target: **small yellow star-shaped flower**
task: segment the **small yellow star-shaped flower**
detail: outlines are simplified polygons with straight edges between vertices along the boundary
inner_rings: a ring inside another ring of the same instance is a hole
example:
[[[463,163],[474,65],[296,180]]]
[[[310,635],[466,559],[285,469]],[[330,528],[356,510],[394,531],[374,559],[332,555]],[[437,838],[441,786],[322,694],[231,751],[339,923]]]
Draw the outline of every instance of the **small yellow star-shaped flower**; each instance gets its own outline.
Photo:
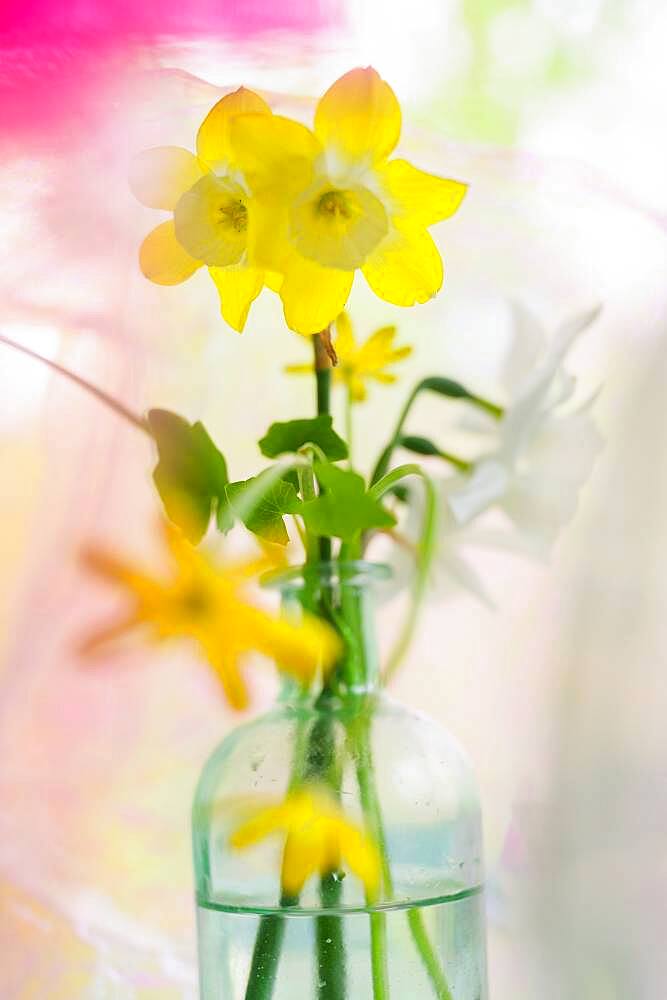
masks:
[[[338,364],[333,370],[334,381],[346,385],[352,401],[363,402],[367,397],[367,383],[371,380],[384,384],[392,384],[397,380],[397,376],[386,369],[409,356],[412,352],[412,346],[394,346],[397,331],[395,326],[391,325],[378,329],[361,345],[356,340],[348,312],[342,312],[336,320],[336,338],[333,345],[338,359]],[[291,373],[312,373],[313,365],[290,365],[285,369]]]
[[[256,651],[274,659],[281,670],[305,684],[311,682],[319,670],[327,671],[340,655],[341,643],[335,631],[328,624],[313,616],[304,616],[298,623],[282,615],[274,615],[250,602],[244,591],[250,579],[270,566],[268,559],[246,560],[217,567],[210,558],[190,544],[178,529],[165,522],[165,538],[174,571],[162,579],[149,575],[129,564],[97,549],[88,550],[84,555],[88,567],[103,577],[121,585],[130,597],[131,606],[121,619],[89,636],[82,646],[83,654],[91,654],[136,626],[149,625],[157,640],[169,638],[190,638],[196,641],[221,682],[229,703],[237,710],[248,706],[248,691],[240,668],[245,654]]]
[[[339,870],[343,864],[363,883],[369,900],[374,900],[378,894],[381,875],[380,857],[376,844],[364,830],[347,819],[333,796],[325,787],[311,784],[290,793],[282,803],[261,808],[253,817],[239,826],[231,836],[230,843],[234,849],[240,850],[251,846],[271,835],[279,833],[285,836],[281,881],[284,894],[293,898],[298,897],[306,881],[314,874],[326,875]]]

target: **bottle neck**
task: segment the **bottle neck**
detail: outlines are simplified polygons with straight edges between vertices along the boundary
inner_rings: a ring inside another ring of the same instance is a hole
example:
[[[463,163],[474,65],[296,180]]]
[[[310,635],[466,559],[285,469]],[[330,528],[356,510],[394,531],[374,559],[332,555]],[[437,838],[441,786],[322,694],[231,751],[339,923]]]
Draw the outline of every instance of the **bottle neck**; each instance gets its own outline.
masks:
[[[380,684],[379,657],[375,629],[375,584],[388,576],[388,569],[380,565],[361,562],[333,562],[308,565],[282,575],[271,582],[280,589],[283,606],[289,614],[304,613],[314,614],[327,621],[337,630],[342,640],[343,652],[339,661],[327,676],[319,679],[316,685],[305,696],[310,699],[329,695],[345,699],[368,696],[377,690]],[[287,682],[282,693],[282,701],[304,700],[304,690],[293,682]]]

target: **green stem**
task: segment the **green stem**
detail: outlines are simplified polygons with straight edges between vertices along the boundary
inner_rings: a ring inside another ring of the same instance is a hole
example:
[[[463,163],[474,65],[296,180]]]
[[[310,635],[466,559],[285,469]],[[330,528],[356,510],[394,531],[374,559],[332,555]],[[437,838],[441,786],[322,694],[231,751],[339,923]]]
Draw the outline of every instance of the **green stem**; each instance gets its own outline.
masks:
[[[285,917],[271,914],[261,917],[255,942],[245,997],[245,1000],[272,1000],[285,930]],[[282,895],[280,902],[281,909],[293,906],[298,900]]]
[[[355,757],[357,761],[357,777],[363,811],[380,853],[384,891],[387,897],[392,898],[394,889],[380,804],[377,795],[370,739],[370,715],[359,721],[355,739]],[[422,915],[418,909],[408,909],[407,914],[408,924],[415,945],[431,983],[437,1000],[453,1000],[445,975],[428,935]],[[390,996],[386,958],[386,914],[377,910],[371,913],[371,954],[373,969],[373,1000],[386,1000]]]
[[[118,415],[139,429],[150,434],[150,430],[145,420],[125,406],[113,397],[78,375],[27,347],[5,336],[0,333],[0,342],[40,362],[85,390]]]
[[[346,392],[345,409],[345,415],[346,435],[348,450],[348,466],[353,467],[353,405],[354,407],[351,391],[348,387]]]
[[[392,881],[385,836],[375,784],[375,780],[370,745],[369,716],[365,714],[357,720],[358,733],[355,740],[356,746],[353,755],[357,762],[357,777],[364,816],[376,843],[381,859],[383,888],[386,895],[390,897],[392,892]],[[386,913],[377,910],[370,913],[371,957],[373,992],[373,1000],[388,1000],[390,995],[387,954],[387,940]]]
[[[331,376],[332,358],[327,348],[327,342],[330,346],[330,334],[328,328],[320,334],[316,334],[313,338],[314,359],[316,383],[316,402],[318,415],[330,415],[331,405]],[[327,562],[331,559],[332,551],[331,539],[327,537],[320,537],[319,542],[319,555],[322,562]]]
[[[408,397],[399,415],[398,421],[393,434],[378,460],[371,478],[371,484],[376,483],[385,475],[389,467],[394,451],[399,444],[404,425],[414,403],[421,392],[426,391],[434,392],[452,399],[464,400],[484,410],[495,419],[501,419],[504,414],[504,409],[498,405],[468,390],[461,384],[445,378],[429,377],[420,381],[414,388]],[[446,458],[448,454],[443,452],[441,457]]]
[[[389,657],[383,676],[384,684],[388,683],[399,667],[410,645],[418,624],[421,610],[428,586],[431,568],[436,551],[438,526],[437,509],[437,496],[432,480],[418,464],[412,463],[398,467],[384,476],[372,486],[369,492],[374,498],[379,499],[402,479],[414,475],[422,479],[425,489],[425,505],[422,532],[418,547],[417,560],[417,573],[411,596],[408,614]]]
[[[406,420],[413,405],[422,388],[422,384],[420,382],[413,390],[407,399],[401,411],[393,434],[389,442],[381,454],[376,464],[370,480],[371,486],[378,481],[385,475],[389,467],[393,453],[396,448]]]
[[[346,960],[342,918],[330,913],[316,917],[317,972],[316,995],[321,1000],[344,1000],[346,993]],[[321,879],[320,892],[322,904],[325,909],[334,910],[339,906],[343,887],[342,882],[332,873]]]
[[[413,939],[434,989],[437,1000],[453,1000],[453,996],[428,935],[422,913],[417,909],[409,909],[406,914]]]
[[[473,462],[460,458],[449,452],[439,449],[438,452],[437,457],[449,463],[462,472],[470,472],[474,466]]]
[[[342,918],[330,913],[316,918],[317,979],[316,984],[316,995],[322,1000],[346,1000],[346,957]],[[325,714],[321,726],[313,726],[311,750],[320,756],[319,765],[313,769],[313,777],[326,779],[339,793],[340,789],[340,774],[334,774],[336,751],[331,718]],[[331,354],[329,329],[313,338],[316,385],[317,415],[331,414],[331,367],[333,362]],[[321,878],[320,893],[322,904],[325,909],[335,910],[339,905],[343,884],[336,878],[333,872]],[[330,562],[332,554],[332,539],[320,536],[318,546],[319,559],[323,562]],[[321,610],[322,617],[331,618],[330,595],[324,595]]]

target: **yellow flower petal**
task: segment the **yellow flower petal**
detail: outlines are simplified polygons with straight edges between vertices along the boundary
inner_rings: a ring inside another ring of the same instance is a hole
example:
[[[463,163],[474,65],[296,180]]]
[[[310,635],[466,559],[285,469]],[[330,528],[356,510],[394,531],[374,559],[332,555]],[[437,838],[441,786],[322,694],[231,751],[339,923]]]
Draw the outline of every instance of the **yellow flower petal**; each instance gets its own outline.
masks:
[[[372,901],[377,897],[380,888],[381,872],[380,856],[376,846],[366,833],[344,820],[340,820],[338,827],[338,841],[341,854],[350,871],[365,885],[368,898]]]
[[[307,336],[319,332],[327,327],[343,309],[349,295],[353,281],[354,272],[325,268],[294,253],[290,258],[285,270],[284,277],[280,290],[287,325],[294,331]]]
[[[254,193],[279,192],[284,199],[300,191],[311,182],[313,174],[313,162],[322,150],[319,142],[310,130],[301,124],[281,116],[271,115],[248,114],[234,117],[230,123],[230,138],[235,162],[239,165]]]
[[[233,181],[208,173],[179,199],[174,211],[175,234],[178,240],[191,256],[211,266],[225,266],[238,263],[246,250],[248,222],[248,211],[247,196],[241,187]]]
[[[209,272],[219,292],[222,317],[231,327],[239,332],[243,331],[251,304],[261,292],[263,285],[263,272],[244,263],[223,268],[213,267],[209,268]]]
[[[283,274],[269,270],[265,272],[265,283],[268,288],[274,292],[279,293],[283,280]]]
[[[287,240],[287,207],[280,192],[266,192],[261,196],[255,196],[252,200],[252,210],[249,215],[248,242],[247,241],[248,262],[253,266],[266,271],[273,290],[278,291],[283,279],[282,273],[292,250]]]
[[[157,209],[173,210],[181,195],[195,184],[205,174],[205,168],[192,153],[179,147],[166,146],[148,149],[137,155],[132,162],[130,169],[129,183],[134,196],[146,206]]]
[[[347,159],[355,160],[366,159],[377,162],[387,157],[395,147],[399,139],[401,127],[401,113],[399,104],[392,90],[371,67],[352,70],[336,81],[319,102],[315,116],[315,133],[324,145],[335,147]]]
[[[314,363],[305,364],[292,364],[284,367],[284,372],[291,374],[305,374],[312,375],[314,371]]]
[[[213,669],[221,684],[229,704],[234,710],[243,711],[249,706],[248,690],[239,668],[238,653],[229,646],[228,637],[222,634],[217,642],[211,643],[209,639],[202,644],[207,659]]]
[[[118,639],[133,631],[136,626],[141,623],[141,619],[133,613],[117,619],[88,633],[82,641],[77,644],[77,651],[83,658],[93,657],[100,652],[104,652],[105,648],[113,644]]]
[[[364,402],[367,397],[367,391],[365,383],[362,377],[353,371],[348,373],[342,373],[341,380],[347,384],[351,399],[355,402]]]
[[[310,876],[322,869],[323,861],[323,846],[322,839],[315,830],[305,827],[296,834],[287,838],[283,855],[281,878],[283,892],[289,896],[298,897],[305,883]]]
[[[392,344],[397,332],[395,325],[391,325],[376,330],[359,349],[357,362],[367,367],[373,367],[389,362],[392,351]]]
[[[139,252],[139,260],[142,273],[153,282],[164,285],[175,285],[187,280],[201,265],[201,261],[193,259],[185,250],[176,238],[174,223],[168,220],[150,232],[143,242]]]
[[[378,168],[380,179],[395,208],[395,213],[404,219],[411,226],[425,228],[451,216],[457,211],[469,186],[456,180],[445,179],[420,170],[404,160],[396,159]]]
[[[337,189],[327,181],[319,181],[316,185],[303,192],[292,204],[289,213],[288,239],[300,254],[327,267],[351,270],[361,266],[386,235],[389,227],[388,218],[382,202],[366,188],[360,185],[352,185],[345,189]]]
[[[324,622],[312,616],[306,616],[297,624],[283,617],[274,618],[267,615],[258,614],[254,624],[255,647],[277,661],[280,665],[283,672],[291,675],[303,683],[310,683],[321,668],[325,672],[331,668],[342,652],[342,645],[337,633]]]
[[[370,287],[380,298],[395,305],[408,306],[425,302],[437,293],[443,282],[443,266],[439,251],[429,234],[424,230],[401,230],[395,229],[361,269]]]
[[[236,829],[230,837],[229,843],[233,849],[240,850],[250,847],[269,836],[284,829],[289,817],[286,804],[269,807],[262,809]]]
[[[263,115],[271,115],[271,108],[259,95],[241,86],[237,91],[223,97],[210,111],[201,125],[197,135],[197,153],[200,158],[215,167],[223,164],[227,164],[233,160],[233,153],[230,141],[230,121],[235,115],[251,113]]]
[[[325,875],[345,865],[365,884],[367,899],[374,899],[378,892],[381,874],[380,856],[377,847],[366,831],[347,820],[339,804],[326,786],[310,785],[289,793],[282,805],[261,807],[254,817],[244,822],[230,837],[230,845],[236,849],[246,848],[277,832],[286,834],[281,879],[283,891],[289,896],[298,897],[307,879],[315,874]]]
[[[336,319],[336,335],[335,348],[340,360],[344,361],[356,348],[356,344],[352,325],[348,312],[342,311]]]

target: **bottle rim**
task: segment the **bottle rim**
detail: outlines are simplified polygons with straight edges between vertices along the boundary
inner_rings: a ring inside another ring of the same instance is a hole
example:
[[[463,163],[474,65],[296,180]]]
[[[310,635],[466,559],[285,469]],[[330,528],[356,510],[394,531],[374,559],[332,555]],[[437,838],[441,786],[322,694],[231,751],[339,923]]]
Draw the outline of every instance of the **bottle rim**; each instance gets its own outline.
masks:
[[[343,585],[359,587],[387,580],[392,574],[391,568],[386,564],[360,560],[352,560],[346,561],[331,560],[313,563],[308,563],[283,569],[274,570],[261,577],[260,582],[263,587],[280,591],[299,591],[314,584],[330,587]]]

